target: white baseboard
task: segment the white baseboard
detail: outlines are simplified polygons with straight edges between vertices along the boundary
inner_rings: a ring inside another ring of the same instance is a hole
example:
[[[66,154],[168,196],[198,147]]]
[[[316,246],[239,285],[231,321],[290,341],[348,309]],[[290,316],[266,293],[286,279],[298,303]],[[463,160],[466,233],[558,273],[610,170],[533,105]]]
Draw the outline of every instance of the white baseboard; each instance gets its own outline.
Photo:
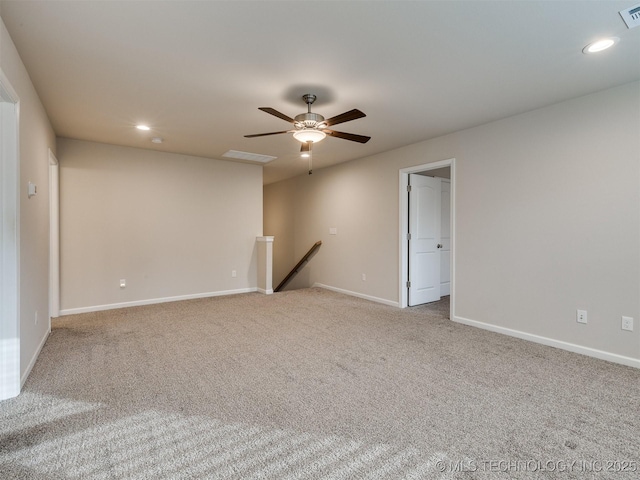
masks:
[[[347,290],[318,283],[314,283],[312,287],[317,287],[322,288],[336,292],[360,298],[394,307],[399,307],[399,302],[385,299],[360,293]]]
[[[265,289],[258,288],[257,291],[260,293],[269,295],[274,293],[273,289],[269,289],[265,290]]]
[[[21,388],[22,388],[34,366],[42,349],[43,348],[50,333],[50,330],[47,330],[36,350],[33,355],[25,371],[21,377],[20,384]]]
[[[60,310],[60,315],[68,315],[108,310],[135,306],[139,306],[194,299],[230,295],[245,293],[258,292],[256,287],[222,291],[201,293],[169,297],[149,299],[143,300],[101,305],[66,309]]]
[[[624,356],[575,344],[536,335],[520,331],[485,323],[461,317],[455,316],[451,320],[459,323],[506,335],[518,338],[540,344],[553,347],[580,354],[640,369],[640,359]]]

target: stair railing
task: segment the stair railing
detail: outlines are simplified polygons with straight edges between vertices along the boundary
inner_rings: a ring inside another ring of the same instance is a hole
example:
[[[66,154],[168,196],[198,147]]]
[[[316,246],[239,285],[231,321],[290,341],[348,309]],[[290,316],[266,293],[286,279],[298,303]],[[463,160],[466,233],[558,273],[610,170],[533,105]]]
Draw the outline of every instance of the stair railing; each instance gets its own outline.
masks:
[[[315,253],[319,248],[322,244],[322,241],[317,241],[296,265],[275,289],[274,292],[279,292],[302,268]]]

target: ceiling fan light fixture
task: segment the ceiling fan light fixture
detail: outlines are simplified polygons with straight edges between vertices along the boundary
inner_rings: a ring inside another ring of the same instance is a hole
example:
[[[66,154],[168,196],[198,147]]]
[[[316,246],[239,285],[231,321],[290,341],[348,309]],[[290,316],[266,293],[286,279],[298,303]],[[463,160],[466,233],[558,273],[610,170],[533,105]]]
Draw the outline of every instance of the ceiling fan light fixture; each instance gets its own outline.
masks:
[[[307,143],[309,142],[316,143],[322,140],[326,137],[325,133],[319,130],[313,129],[302,129],[294,132],[293,135],[295,139],[303,143]]]

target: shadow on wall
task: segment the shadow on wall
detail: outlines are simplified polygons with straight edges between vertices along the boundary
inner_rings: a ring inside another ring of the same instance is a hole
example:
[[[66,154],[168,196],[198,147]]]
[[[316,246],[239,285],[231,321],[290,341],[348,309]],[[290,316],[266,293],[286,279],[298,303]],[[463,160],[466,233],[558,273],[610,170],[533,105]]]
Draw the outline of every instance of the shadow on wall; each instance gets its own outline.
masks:
[[[300,272],[283,287],[280,291],[285,291],[294,290],[311,287],[311,275],[310,268],[305,266]]]

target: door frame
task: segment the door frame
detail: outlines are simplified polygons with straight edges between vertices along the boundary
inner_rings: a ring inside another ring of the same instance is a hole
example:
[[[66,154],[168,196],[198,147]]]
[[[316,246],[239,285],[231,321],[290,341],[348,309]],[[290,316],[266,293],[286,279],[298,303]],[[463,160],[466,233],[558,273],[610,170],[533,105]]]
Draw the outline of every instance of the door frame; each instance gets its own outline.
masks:
[[[60,250],[59,246],[60,242],[59,225],[59,162],[50,148],[49,151],[49,204],[50,208],[49,225],[50,244],[49,253],[49,316],[48,314],[49,327],[48,331],[51,332],[51,318],[55,318],[59,316],[60,306]]]
[[[20,363],[20,202],[20,161],[19,136],[20,114],[20,99],[2,70],[0,69],[0,142],[0,199],[0,283],[0,365],[0,400],[18,396],[21,388]]]
[[[408,304],[408,296],[406,284],[408,280],[408,241],[407,237],[408,227],[409,201],[407,189],[409,182],[409,174],[429,171],[445,167],[450,167],[451,195],[451,248],[450,279],[451,283],[450,300],[450,318],[454,318],[455,304],[455,225],[456,207],[455,202],[456,180],[455,167],[456,161],[454,157],[445,160],[399,169],[399,273],[398,285],[399,289],[399,308],[406,308]]]

